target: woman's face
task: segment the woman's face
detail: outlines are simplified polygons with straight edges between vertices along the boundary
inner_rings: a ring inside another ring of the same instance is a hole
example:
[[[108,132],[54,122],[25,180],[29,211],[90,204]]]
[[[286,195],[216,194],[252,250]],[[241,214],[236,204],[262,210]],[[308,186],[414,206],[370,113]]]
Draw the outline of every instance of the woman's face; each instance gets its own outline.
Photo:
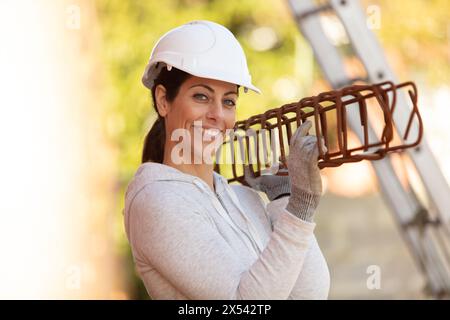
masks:
[[[187,135],[191,143],[189,156],[192,163],[198,163],[200,156],[203,163],[211,158],[215,153],[216,148],[219,146],[224,137],[226,130],[234,127],[236,119],[236,106],[238,95],[238,89],[237,85],[222,81],[192,76],[182,84],[176,97],[172,103],[167,102],[167,114],[165,115],[166,127],[166,146],[170,139],[171,149],[180,142],[179,135]],[[176,155],[180,154],[177,149],[173,154]],[[187,153],[182,156],[187,157]],[[187,158],[183,160],[188,162]]]

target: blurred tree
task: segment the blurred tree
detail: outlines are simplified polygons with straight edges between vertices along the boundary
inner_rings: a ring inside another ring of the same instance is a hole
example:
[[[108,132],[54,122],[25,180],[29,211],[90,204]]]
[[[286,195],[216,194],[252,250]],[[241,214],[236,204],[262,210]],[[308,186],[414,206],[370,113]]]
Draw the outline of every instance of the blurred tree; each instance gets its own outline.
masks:
[[[215,21],[228,27],[240,41],[247,55],[249,67],[255,84],[264,91],[262,95],[253,94],[241,95],[237,109],[238,120],[296,100],[324,89],[309,46],[300,35],[284,1],[231,0],[227,1],[186,0],[146,1],[95,0],[102,33],[102,56],[107,73],[107,87],[100,94],[101,102],[107,110],[105,125],[106,132],[118,149],[118,187],[117,212],[123,208],[123,196],[127,185],[139,164],[144,137],[156,116],[151,105],[150,92],[141,84],[140,80],[152,48],[160,36],[169,30],[191,20],[204,19]],[[407,1],[363,0],[364,7],[371,5],[379,6],[381,15],[380,29],[374,30],[389,54],[391,63],[401,79],[411,79],[411,74],[434,83],[448,82],[449,66],[450,26],[449,22],[450,2],[443,0],[428,1],[422,0]],[[134,275],[130,252],[123,230],[122,215],[117,214],[119,252],[127,262],[130,275]],[[135,277],[130,289],[132,298],[148,298],[140,280]]]

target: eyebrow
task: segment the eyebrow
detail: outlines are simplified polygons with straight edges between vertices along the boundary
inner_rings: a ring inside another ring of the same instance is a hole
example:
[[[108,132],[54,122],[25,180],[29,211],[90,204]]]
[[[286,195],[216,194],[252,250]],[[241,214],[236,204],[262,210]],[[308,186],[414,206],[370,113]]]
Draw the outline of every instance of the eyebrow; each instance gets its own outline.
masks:
[[[189,89],[194,87],[199,86],[206,88],[208,90],[213,93],[215,92],[214,89],[207,85],[203,84],[198,84],[194,85],[190,87],[189,88]],[[238,92],[234,91],[230,91],[226,93],[223,95],[234,94],[239,95]]]

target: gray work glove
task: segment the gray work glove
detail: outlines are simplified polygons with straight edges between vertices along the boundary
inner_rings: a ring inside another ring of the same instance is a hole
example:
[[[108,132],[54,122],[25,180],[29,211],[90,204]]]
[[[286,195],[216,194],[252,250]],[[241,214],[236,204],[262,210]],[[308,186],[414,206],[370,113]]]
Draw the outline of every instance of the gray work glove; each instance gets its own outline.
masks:
[[[290,180],[289,176],[267,175],[262,175],[256,178],[255,178],[248,165],[244,165],[244,176],[245,180],[253,189],[265,192],[270,202],[283,196],[289,196],[291,192],[290,187]]]
[[[318,166],[318,159],[319,151],[317,147],[317,137],[312,135],[307,135],[312,125],[311,121],[308,120],[303,123],[295,132],[291,138],[289,153],[287,161],[288,168],[291,181],[291,194],[286,209],[293,214],[303,220],[311,222],[314,213],[319,203],[322,192],[322,185],[320,173]],[[322,152],[326,154],[327,150],[324,144],[323,139],[321,139]]]
[[[270,201],[277,199],[284,195],[290,195],[286,209],[301,219],[307,221],[312,222],[312,217],[319,203],[322,192],[322,185],[320,171],[317,165],[319,152],[317,146],[317,137],[312,135],[307,135],[312,125],[311,121],[307,120],[295,132],[291,138],[288,158],[287,163],[290,176],[265,175],[255,178],[248,166],[244,166],[244,176],[245,180],[252,188],[262,191],[266,193]],[[326,154],[327,150],[321,138],[322,152]]]

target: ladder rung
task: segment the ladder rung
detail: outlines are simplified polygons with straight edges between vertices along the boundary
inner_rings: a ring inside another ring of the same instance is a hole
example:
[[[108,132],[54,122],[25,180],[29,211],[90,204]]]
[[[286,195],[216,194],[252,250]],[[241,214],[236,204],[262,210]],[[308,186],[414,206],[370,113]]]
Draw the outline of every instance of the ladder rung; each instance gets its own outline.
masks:
[[[434,219],[430,219],[428,211],[426,208],[420,208],[415,214],[412,219],[406,222],[403,222],[402,225],[405,229],[412,227],[418,227],[420,231],[421,230],[424,230],[425,226],[429,225],[433,225],[437,226],[441,225],[441,222],[439,218]]]
[[[295,18],[298,20],[302,20],[312,15],[318,14],[318,13],[332,9],[331,5],[329,3],[327,4],[321,5],[311,9],[305,11],[301,13],[295,13]]]
[[[346,78],[340,81],[333,83],[334,87],[337,89],[347,86],[351,85],[358,81],[362,81],[366,83],[367,83],[369,79],[366,77],[356,77],[352,78]]]

